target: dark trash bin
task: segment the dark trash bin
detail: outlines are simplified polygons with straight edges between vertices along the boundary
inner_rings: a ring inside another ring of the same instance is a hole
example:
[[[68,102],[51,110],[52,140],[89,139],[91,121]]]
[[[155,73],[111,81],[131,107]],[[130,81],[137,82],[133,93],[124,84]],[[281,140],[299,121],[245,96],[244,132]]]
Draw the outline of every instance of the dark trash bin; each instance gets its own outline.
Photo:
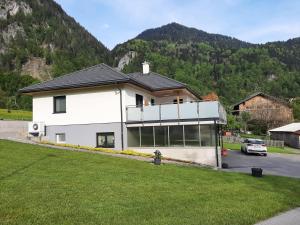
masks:
[[[262,175],[263,169],[261,168],[251,168],[252,172],[252,176],[257,177],[262,177]]]
[[[226,163],[222,163],[222,168],[224,169],[228,169],[229,167],[230,166]]]

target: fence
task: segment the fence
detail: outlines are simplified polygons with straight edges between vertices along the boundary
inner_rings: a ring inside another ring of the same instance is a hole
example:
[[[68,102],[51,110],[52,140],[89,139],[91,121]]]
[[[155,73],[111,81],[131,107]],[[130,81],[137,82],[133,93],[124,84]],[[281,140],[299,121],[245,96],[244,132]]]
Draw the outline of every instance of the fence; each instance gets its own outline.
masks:
[[[224,142],[233,143],[240,143],[245,142],[243,141],[247,138],[243,138],[234,136],[223,136],[223,140]],[[266,145],[268,146],[284,148],[284,141],[274,140],[263,140]]]

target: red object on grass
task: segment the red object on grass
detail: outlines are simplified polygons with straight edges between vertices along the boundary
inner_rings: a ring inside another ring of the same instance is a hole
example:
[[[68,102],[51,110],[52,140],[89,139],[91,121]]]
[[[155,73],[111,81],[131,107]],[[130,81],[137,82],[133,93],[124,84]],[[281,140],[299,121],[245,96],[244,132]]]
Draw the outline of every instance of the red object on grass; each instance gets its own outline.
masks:
[[[225,156],[224,157],[228,155],[228,150],[224,148],[221,150],[221,156]]]

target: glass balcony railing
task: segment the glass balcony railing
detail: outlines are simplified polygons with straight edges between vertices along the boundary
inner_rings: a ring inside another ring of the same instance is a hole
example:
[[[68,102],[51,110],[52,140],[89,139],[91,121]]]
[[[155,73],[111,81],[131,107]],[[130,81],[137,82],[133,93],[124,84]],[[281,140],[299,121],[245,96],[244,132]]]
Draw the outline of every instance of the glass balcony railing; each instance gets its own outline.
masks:
[[[126,117],[128,123],[153,122],[172,121],[177,121],[208,120],[215,120],[219,123],[226,123],[226,112],[223,106],[217,101],[204,101],[202,102],[190,102],[179,104],[166,104],[145,106],[141,107],[133,106],[127,106],[126,110],[127,112],[127,119]]]

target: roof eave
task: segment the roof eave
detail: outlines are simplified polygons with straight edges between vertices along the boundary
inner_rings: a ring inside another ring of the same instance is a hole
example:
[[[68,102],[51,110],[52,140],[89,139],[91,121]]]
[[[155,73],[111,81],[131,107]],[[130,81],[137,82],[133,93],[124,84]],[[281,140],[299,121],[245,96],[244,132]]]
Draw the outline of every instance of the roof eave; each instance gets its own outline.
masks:
[[[129,81],[129,79],[125,79],[127,80],[116,80],[108,82],[87,83],[82,84],[70,85],[69,85],[54,87],[44,88],[40,88],[24,90],[20,89],[19,92],[23,94],[28,94],[40,92],[53,91],[70,89],[77,88],[91,87],[104,86],[108,85],[117,84],[128,83]]]

